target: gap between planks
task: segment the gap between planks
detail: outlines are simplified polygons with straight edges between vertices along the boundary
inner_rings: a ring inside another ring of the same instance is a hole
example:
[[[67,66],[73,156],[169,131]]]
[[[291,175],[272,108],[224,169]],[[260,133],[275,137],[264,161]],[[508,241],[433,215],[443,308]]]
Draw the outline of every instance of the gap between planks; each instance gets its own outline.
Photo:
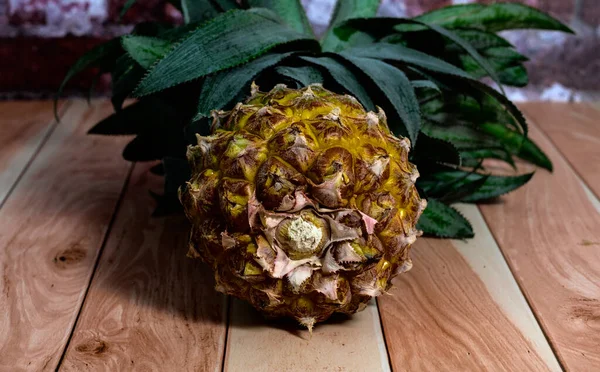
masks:
[[[219,371],[222,367],[226,333],[226,297],[215,292],[211,270],[200,262],[185,257],[189,226],[184,216],[180,215],[157,218],[151,216],[155,204],[148,190],[159,191],[164,179],[149,173],[152,164],[137,163],[135,167],[120,208],[105,245],[74,331],[60,367],[60,371],[77,371],[85,369],[111,371],[132,369],[178,371],[192,370]]]
[[[54,370],[78,312],[94,266],[99,245],[103,238],[121,192],[129,166],[121,158],[120,153],[125,142],[123,138],[102,138],[86,136],[87,129],[94,122],[106,116],[111,108],[107,101],[89,106],[83,101],[75,100],[66,111],[62,121],[50,134],[0,211],[0,275],[0,305],[4,310],[0,316],[0,369]]]
[[[554,162],[554,175],[540,170],[527,186],[504,197],[502,203],[494,205],[480,205],[481,209],[512,270],[562,364],[569,370],[596,370],[600,365],[600,354],[598,350],[600,335],[597,331],[600,305],[600,252],[596,246],[583,243],[600,241],[600,216],[597,199],[592,197],[567,159],[579,151],[554,142],[544,130],[547,125],[572,127],[558,114],[539,123],[532,121],[530,135]],[[591,149],[588,158],[600,155],[597,147]],[[592,134],[596,139],[600,137],[600,130],[596,129]],[[580,170],[594,164],[579,164]],[[561,122],[547,124],[548,120],[556,120]],[[563,105],[565,111],[571,106]],[[545,105],[536,109],[546,109]],[[600,186],[597,182],[591,186]]]
[[[0,103],[3,114],[2,121],[9,121],[0,124],[2,131],[0,138],[0,210],[12,192],[58,124],[53,117],[52,109],[53,105],[47,101],[20,102],[6,101]],[[68,108],[70,102],[60,101],[58,110],[60,118]],[[28,119],[23,118],[23,112],[29,113]],[[48,117],[52,117],[51,121]]]
[[[532,312],[502,256],[498,247],[475,205],[460,204],[456,207],[472,222],[476,237],[466,241],[425,238],[418,239],[412,254],[415,264],[412,270],[396,278],[396,288],[391,290],[391,296],[384,296],[379,301],[387,344],[394,370],[542,370],[561,371],[560,366]]]

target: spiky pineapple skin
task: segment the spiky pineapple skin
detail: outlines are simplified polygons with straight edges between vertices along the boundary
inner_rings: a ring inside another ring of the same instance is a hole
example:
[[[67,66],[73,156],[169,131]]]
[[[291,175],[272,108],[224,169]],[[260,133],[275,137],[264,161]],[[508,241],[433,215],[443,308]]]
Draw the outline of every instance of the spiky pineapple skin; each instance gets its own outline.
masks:
[[[316,84],[296,91],[279,85],[265,94],[253,86],[252,95],[245,104],[239,104],[231,111],[213,112],[213,134],[205,137],[198,136],[198,145],[189,147],[188,157],[192,170],[192,178],[180,192],[180,198],[192,226],[188,256],[201,258],[214,269],[217,290],[244,299],[266,315],[273,317],[292,317],[309,327],[336,312],[351,314],[363,309],[370,299],[388,290],[393,277],[411,268],[410,247],[420,233],[415,225],[426,204],[420,197],[414,185],[418,175],[417,168],[408,161],[409,141],[392,135],[388,128],[385,115],[380,108],[378,113],[368,112],[351,96],[335,94]]]

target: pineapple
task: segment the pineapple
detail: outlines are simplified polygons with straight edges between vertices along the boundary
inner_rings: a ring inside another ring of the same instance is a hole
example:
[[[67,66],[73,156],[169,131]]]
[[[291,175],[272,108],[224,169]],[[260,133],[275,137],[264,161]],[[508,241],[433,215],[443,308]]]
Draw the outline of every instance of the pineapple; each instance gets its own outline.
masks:
[[[408,161],[409,139],[395,137],[388,128],[384,111],[366,112],[353,96],[335,94],[316,84],[298,90],[279,85],[267,93],[259,92],[256,86],[245,104],[238,104],[230,111],[213,111],[212,135],[198,137],[198,144],[187,149],[192,173],[191,180],[180,191],[180,198],[192,226],[189,256],[200,257],[213,267],[218,291],[242,298],[267,315],[292,317],[311,330],[315,322],[325,321],[333,312],[352,313],[362,310],[370,299],[383,293],[390,287],[393,276],[411,269],[410,247],[420,233],[415,225],[427,202],[419,197],[415,184],[419,171]]]
[[[165,176],[165,194],[157,197],[156,215],[181,210],[182,205],[192,225],[189,254],[211,264],[219,290],[245,299],[267,315],[293,317],[309,328],[336,312],[352,313],[361,309],[372,298],[388,290],[392,277],[411,268],[409,249],[420,231],[429,236],[464,239],[474,236],[471,224],[450,204],[494,199],[527,183],[533,174],[492,174],[485,167],[487,159],[497,159],[513,167],[517,158],[552,171],[552,163],[528,136],[526,119],[504,93],[502,86],[523,87],[528,82],[525,60],[499,32],[512,29],[537,29],[572,32],[566,25],[535,9],[518,3],[466,4],[438,9],[410,19],[375,17],[380,0],[337,1],[331,24],[321,39],[316,39],[298,0],[179,0],[171,2],[182,11],[185,25],[139,24],[130,35],[118,37],[89,51],[69,71],[58,93],[71,77],[89,67],[111,74],[114,114],[92,127],[90,134],[135,135],[122,154],[128,161],[162,161],[151,171]],[[138,102],[123,108],[126,97],[136,98]],[[497,89],[482,81],[483,77],[496,84]],[[259,92],[253,81],[270,92]]]

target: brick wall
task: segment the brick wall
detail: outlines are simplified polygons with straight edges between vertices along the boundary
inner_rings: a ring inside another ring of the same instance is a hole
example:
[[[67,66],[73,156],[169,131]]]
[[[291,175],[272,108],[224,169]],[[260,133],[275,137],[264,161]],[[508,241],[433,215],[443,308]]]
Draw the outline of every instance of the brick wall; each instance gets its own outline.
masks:
[[[50,94],[54,92],[68,68],[83,52],[106,39],[128,32],[134,24],[146,20],[156,20],[168,22],[181,22],[181,14],[163,0],[140,0],[120,22],[119,17],[120,10],[126,0],[0,0],[0,94],[13,97]],[[506,35],[522,51],[533,58],[529,63],[532,86],[525,94],[514,98],[556,98],[557,96],[575,98],[587,97],[600,89],[600,0],[513,0],[543,9],[571,25],[578,32],[577,37],[545,32],[511,32]],[[394,16],[413,16],[426,11],[455,3],[488,2],[493,0],[383,0],[379,15]],[[335,0],[301,0],[317,33],[325,31]],[[82,93],[94,77],[92,72],[74,80],[69,93]],[[99,85],[100,91],[106,91],[110,82],[105,78]]]

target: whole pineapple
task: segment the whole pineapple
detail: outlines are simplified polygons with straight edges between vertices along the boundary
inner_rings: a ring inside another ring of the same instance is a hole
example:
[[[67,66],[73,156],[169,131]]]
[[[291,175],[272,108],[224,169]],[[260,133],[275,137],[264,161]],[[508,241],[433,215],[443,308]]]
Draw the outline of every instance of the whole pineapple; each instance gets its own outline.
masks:
[[[189,255],[201,258],[214,268],[217,290],[246,300],[267,316],[291,316],[309,328],[336,312],[351,313],[362,310],[370,299],[385,292],[394,276],[410,269],[412,265],[409,255],[410,246],[419,234],[414,225],[427,204],[419,196],[414,186],[419,171],[408,161],[409,139],[394,137],[388,129],[383,111],[367,113],[354,97],[335,94],[316,84],[296,91],[280,84],[268,93],[259,92],[255,85],[249,99],[228,112],[213,111],[213,134],[206,137],[198,136],[198,145],[189,147],[188,158],[193,176],[179,195],[192,226]]]

